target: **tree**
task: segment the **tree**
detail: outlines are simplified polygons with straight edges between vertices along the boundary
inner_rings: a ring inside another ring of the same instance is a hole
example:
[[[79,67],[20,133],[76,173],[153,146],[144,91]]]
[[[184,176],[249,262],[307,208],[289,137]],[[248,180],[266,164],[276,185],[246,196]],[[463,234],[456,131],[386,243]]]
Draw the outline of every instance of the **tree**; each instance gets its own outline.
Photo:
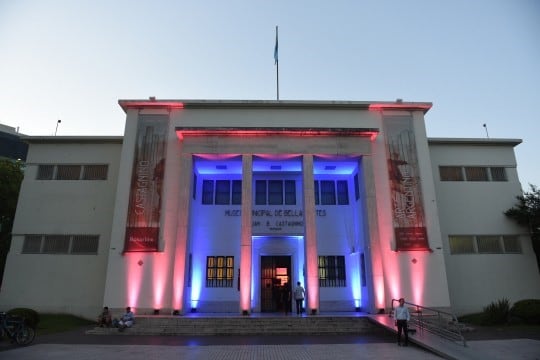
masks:
[[[23,177],[23,163],[19,161],[5,160],[0,160],[0,285],[2,281],[6,259],[11,243],[11,234],[18,198],[20,187]]]
[[[524,194],[516,197],[518,203],[513,207],[504,212],[506,216],[515,220],[519,224],[527,227],[529,231],[531,238],[533,249],[535,251],[537,263],[540,271],[540,188],[529,183],[530,191],[524,192]]]

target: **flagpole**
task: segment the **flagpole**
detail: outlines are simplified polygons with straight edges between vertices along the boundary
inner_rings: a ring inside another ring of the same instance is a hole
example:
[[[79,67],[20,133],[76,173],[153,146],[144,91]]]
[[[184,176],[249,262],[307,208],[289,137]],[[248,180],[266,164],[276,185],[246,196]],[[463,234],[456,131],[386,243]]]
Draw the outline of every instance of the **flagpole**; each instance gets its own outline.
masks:
[[[276,26],[276,40],[275,45],[274,54],[276,69],[276,86],[277,96],[277,100],[279,100],[279,66],[278,47],[278,26]]]

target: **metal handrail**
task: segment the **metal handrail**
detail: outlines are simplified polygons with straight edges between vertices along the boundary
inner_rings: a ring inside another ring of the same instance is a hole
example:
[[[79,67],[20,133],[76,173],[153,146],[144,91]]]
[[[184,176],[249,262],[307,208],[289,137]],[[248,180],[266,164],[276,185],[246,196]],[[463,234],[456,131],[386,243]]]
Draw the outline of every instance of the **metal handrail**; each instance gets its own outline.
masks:
[[[415,324],[420,331],[425,330],[443,338],[454,341],[460,341],[465,348],[467,345],[466,341],[461,332],[460,324],[456,316],[452,313],[407,302],[405,304],[416,309],[410,314],[415,316],[411,316],[411,323]],[[392,310],[388,316],[393,316],[394,312],[394,301],[399,303],[399,299],[392,299]]]

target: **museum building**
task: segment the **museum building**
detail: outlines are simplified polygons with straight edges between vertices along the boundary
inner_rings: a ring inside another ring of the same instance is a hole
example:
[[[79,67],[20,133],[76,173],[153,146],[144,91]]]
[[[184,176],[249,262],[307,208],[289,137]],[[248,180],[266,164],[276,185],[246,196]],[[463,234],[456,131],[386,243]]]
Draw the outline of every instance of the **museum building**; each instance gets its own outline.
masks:
[[[233,313],[240,314],[282,312],[281,291],[300,282],[306,289],[304,307],[308,316],[334,312],[382,312],[392,307],[392,300],[403,296],[411,303],[463,313],[479,311],[490,302],[503,298],[513,301],[540,297],[540,276],[528,232],[503,215],[521,193],[514,150],[520,139],[427,138],[424,117],[433,104],[420,102],[167,100],[119,100],[127,116],[124,136],[24,136],[29,148],[0,298],[0,308],[29,307],[44,312],[64,312],[93,318],[103,305],[118,310],[130,305],[137,314]]]

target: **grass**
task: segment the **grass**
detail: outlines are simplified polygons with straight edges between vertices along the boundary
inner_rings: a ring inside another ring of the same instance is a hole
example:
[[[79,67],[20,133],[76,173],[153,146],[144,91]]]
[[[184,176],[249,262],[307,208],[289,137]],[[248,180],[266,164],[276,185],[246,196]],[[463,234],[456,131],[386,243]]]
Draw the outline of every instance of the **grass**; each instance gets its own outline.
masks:
[[[40,321],[37,326],[37,332],[41,335],[50,334],[68,331],[93,324],[97,322],[75,316],[66,314],[40,314]]]

